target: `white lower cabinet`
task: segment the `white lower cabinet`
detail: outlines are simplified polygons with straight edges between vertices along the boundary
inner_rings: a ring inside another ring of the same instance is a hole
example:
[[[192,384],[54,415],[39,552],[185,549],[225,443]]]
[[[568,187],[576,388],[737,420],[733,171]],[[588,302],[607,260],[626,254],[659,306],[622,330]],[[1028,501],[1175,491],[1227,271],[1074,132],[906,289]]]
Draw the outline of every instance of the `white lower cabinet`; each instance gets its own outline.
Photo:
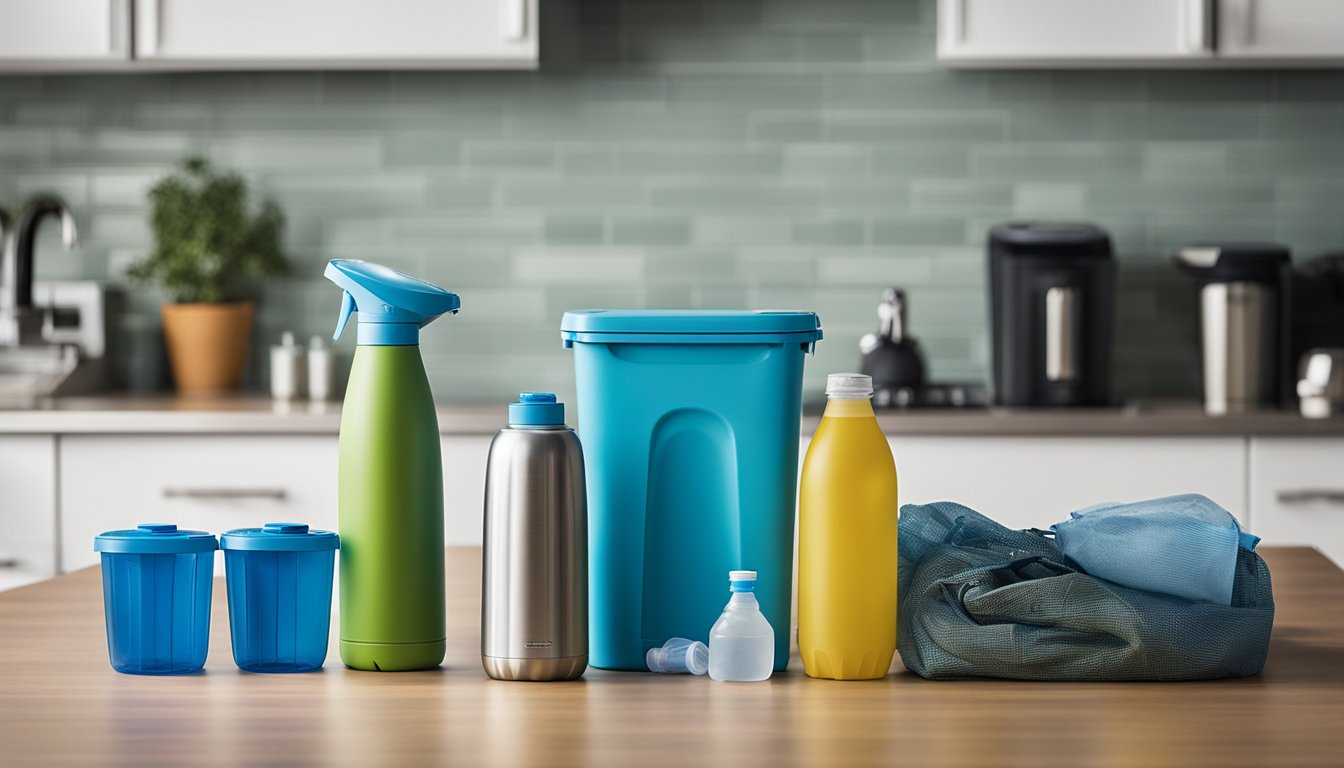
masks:
[[[334,436],[67,436],[60,439],[61,549],[65,571],[97,563],[92,541],[99,532],[149,522],[166,522],[216,533],[278,521],[304,522],[315,528],[338,530],[338,439]],[[490,436],[444,436],[441,440],[444,475],[445,541],[451,545],[477,545],[481,542],[484,477]]]
[[[962,503],[1011,528],[1046,527],[1067,518],[1068,512],[1106,501],[1129,501],[1190,492],[1202,493],[1219,503],[1245,523],[1248,517],[1245,489],[1245,438],[1238,436],[1205,438],[1187,437],[968,437],[896,436],[889,440],[897,466],[900,504],[949,500]]]
[[[92,540],[101,531],[148,522],[170,522],[215,533],[275,521],[300,521],[321,528],[337,528],[338,440],[333,436],[107,435],[0,435],[0,589],[97,563]],[[895,436],[889,439],[897,465],[901,504],[949,500],[961,502],[1013,528],[1045,527],[1090,504],[1199,492],[1222,504],[1269,545],[1315,545],[1344,566],[1344,438],[1149,437],[1079,437]],[[447,435],[440,438],[444,471],[445,539],[449,545],[478,545],[481,540],[484,481],[490,435]]]
[[[0,591],[54,576],[58,568],[55,540],[57,527],[55,466],[56,438],[51,435],[0,435]]]
[[[304,522],[315,528],[335,529],[337,522],[337,440],[330,436],[207,436],[140,435],[134,436],[62,436],[59,457],[62,567],[65,571],[97,563],[93,542],[99,532],[150,522],[165,522],[218,534],[231,528],[252,527],[275,521]]]
[[[1250,440],[1250,503],[1254,533],[1261,536],[1267,544],[1313,546],[1322,551],[1337,564],[1344,568],[1344,439],[1336,437],[1308,438],[1255,437]]]
[[[484,488],[487,458],[492,436],[470,435],[455,435],[441,437],[444,482],[445,536],[447,545],[481,545],[483,537]]]

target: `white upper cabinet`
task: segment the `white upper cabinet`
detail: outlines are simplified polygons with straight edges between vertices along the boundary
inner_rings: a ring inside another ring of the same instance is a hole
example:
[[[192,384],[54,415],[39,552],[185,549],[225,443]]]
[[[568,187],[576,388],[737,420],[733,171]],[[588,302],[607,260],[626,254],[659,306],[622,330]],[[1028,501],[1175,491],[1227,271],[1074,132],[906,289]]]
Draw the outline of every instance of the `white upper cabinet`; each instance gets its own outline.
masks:
[[[1297,60],[1327,58],[1344,59],[1344,0],[1221,0],[1218,26],[1219,56],[1230,59],[1261,60]]]
[[[135,58],[147,62],[183,68],[408,68],[525,68],[536,66],[538,42],[535,0],[135,0]]]
[[[1344,61],[1344,0],[938,0],[938,57],[949,65],[1002,67],[1211,66],[1261,63],[1285,66],[1329,66]]]
[[[938,0],[938,56],[950,62],[987,63],[1002,62],[1020,65],[1036,62],[1043,64],[1106,62],[1148,63],[1154,60],[1203,59],[1212,56],[1211,0],[994,0]]]
[[[0,65],[7,69],[27,68],[58,69],[67,64],[86,65],[127,60],[130,47],[129,0],[0,0]]]

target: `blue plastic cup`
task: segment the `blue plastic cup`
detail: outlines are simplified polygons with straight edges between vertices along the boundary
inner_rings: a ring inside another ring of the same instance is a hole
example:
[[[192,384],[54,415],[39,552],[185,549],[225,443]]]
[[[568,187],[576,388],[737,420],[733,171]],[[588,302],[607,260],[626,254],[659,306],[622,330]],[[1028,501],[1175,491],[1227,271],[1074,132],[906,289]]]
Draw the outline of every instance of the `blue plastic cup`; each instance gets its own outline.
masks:
[[[214,535],[202,531],[178,530],[174,524],[141,524],[137,529],[109,531],[96,537],[94,549],[101,554],[107,636],[111,667],[122,673],[152,675],[188,674],[202,669],[207,657],[214,556],[218,543]]]
[[[328,649],[335,549],[339,548],[339,537],[331,531],[312,530],[302,523],[267,523],[264,527],[232,530],[220,536],[224,553],[233,656],[238,667],[246,671],[278,673],[311,671],[322,668]]]

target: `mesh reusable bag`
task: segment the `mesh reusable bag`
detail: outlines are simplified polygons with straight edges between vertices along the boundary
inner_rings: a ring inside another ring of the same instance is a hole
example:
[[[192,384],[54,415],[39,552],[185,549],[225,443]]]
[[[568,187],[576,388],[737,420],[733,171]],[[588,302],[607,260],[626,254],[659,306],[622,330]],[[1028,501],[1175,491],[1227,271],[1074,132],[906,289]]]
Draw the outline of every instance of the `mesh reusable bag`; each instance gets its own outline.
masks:
[[[925,679],[989,677],[1031,680],[1196,680],[1257,674],[1264,667],[1274,608],[1268,567],[1256,553],[1242,548],[1238,554],[1231,605],[1224,605],[1126,588],[1082,572],[1042,532],[1009,530],[965,506],[950,502],[902,506],[899,524],[899,649],[904,666]]]

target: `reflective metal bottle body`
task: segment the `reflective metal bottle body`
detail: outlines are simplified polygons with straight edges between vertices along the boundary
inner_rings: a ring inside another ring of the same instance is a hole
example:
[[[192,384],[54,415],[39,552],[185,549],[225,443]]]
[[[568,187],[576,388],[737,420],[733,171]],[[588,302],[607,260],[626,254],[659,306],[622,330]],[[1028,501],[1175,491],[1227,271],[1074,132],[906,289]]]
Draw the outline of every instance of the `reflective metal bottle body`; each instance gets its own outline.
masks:
[[[576,433],[562,424],[555,426],[509,426],[499,432],[492,443],[488,460],[485,499],[482,623],[482,664],[491,678],[506,680],[568,680],[584,674],[588,659],[587,523],[583,455]]]

